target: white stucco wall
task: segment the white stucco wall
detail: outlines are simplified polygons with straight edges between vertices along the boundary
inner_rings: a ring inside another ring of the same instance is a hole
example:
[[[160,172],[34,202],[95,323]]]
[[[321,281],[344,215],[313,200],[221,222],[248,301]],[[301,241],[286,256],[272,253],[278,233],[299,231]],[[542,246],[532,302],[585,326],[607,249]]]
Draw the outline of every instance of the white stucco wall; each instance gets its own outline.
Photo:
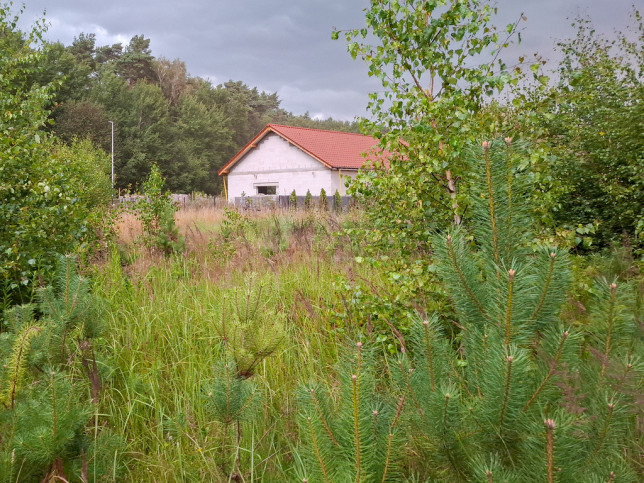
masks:
[[[355,177],[356,171],[330,170],[318,161],[286,141],[275,133],[269,133],[250,151],[232,167],[227,177],[228,198],[229,202],[242,195],[251,196],[257,195],[257,185],[276,185],[276,195],[290,195],[294,189],[299,196],[304,196],[308,190],[316,197],[323,187],[328,196],[332,196],[337,189],[342,196],[347,191],[343,184],[347,177]]]

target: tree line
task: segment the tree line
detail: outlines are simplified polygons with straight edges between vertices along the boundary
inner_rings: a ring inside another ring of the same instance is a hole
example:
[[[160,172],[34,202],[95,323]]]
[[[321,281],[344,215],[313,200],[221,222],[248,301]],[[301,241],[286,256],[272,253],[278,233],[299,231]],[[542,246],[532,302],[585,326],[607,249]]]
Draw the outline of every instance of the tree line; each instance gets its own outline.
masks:
[[[114,122],[115,184],[118,189],[136,189],[149,174],[153,162],[158,165],[171,191],[186,193],[197,191],[212,194],[218,193],[222,187],[216,171],[268,123],[276,123],[336,130],[358,132],[357,123],[332,120],[314,120],[307,114],[295,115],[280,107],[281,101],[276,93],[263,92],[240,81],[231,80],[215,86],[208,80],[189,74],[184,61],[153,56],[150,46],[150,40],[143,35],[134,35],[127,45],[117,44],[98,46],[94,33],[80,33],[69,46],[59,42],[44,43],[40,71],[33,80],[40,85],[59,83],[50,105],[51,132],[68,144],[75,139],[89,138],[95,145],[109,152],[111,148],[111,130],[108,121]]]

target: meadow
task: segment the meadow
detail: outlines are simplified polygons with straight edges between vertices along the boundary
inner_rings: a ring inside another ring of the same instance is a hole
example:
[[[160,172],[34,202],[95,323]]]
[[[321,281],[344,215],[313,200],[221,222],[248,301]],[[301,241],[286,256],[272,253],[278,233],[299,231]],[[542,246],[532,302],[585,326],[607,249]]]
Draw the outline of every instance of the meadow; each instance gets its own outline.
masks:
[[[134,215],[124,214],[118,222],[118,240],[109,256],[93,267],[96,293],[108,301],[109,309],[104,343],[106,388],[101,403],[101,422],[116,429],[128,444],[114,460],[119,462],[114,472],[129,481],[282,481],[291,479],[297,433],[295,392],[299,384],[320,378],[331,382],[339,348],[356,333],[331,315],[341,302],[339,277],[369,277],[363,266],[356,265],[351,246],[338,232],[341,225],[355,222],[359,212],[339,215],[312,211],[239,213],[210,208],[178,211],[175,221],[185,239],[186,250],[183,254],[165,258],[140,244],[141,226]],[[256,350],[257,360],[248,376],[261,394],[261,402],[245,420],[236,422],[235,433],[216,421],[208,408],[207,388],[221,362],[240,357],[245,350]],[[264,346],[270,346],[268,353],[261,353]],[[239,316],[238,311],[254,310]]]
[[[477,266],[486,285],[468,287],[466,279],[451,280],[439,265],[450,261],[449,242],[444,253],[435,239],[438,268],[447,291],[481,298],[489,309],[512,307],[515,327],[484,334],[474,329],[486,321],[472,306],[459,309],[459,295],[437,315],[418,318],[410,327],[371,326],[372,308],[352,299],[364,287],[386,287],[385,275],[374,264],[360,263],[362,250],[346,236],[346,229],[364,224],[363,212],[336,213],[315,211],[240,211],[210,207],[179,210],[174,218],[185,243],[183,252],[168,256],[145,245],[140,221],[132,214],[121,213],[111,251],[91,266],[94,293],[106,301],[105,328],[98,352],[103,389],[93,426],[118,435],[122,444],[112,446],[110,473],[97,479],[124,481],[383,481],[529,481],[539,474],[547,481],[570,481],[584,463],[609,481],[636,481],[643,468],[641,329],[643,285],[637,263],[624,248],[603,256],[567,258],[564,252],[546,252],[542,270],[536,253],[519,252],[533,260],[509,275],[509,285],[497,285],[476,258],[468,269],[468,251],[460,251],[454,266],[470,275]],[[533,270],[516,288],[517,302],[511,302],[515,274]],[[462,330],[450,335],[449,324],[456,324]],[[540,321],[536,327],[521,310]],[[463,347],[477,348],[464,358]],[[545,283],[541,296],[535,288]]]

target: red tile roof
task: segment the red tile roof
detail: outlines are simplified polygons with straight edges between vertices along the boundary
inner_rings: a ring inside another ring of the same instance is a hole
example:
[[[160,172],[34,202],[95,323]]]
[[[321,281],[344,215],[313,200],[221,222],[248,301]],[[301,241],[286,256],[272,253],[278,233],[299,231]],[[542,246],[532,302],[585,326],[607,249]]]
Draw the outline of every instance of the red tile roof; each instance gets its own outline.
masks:
[[[380,151],[377,146],[378,142],[375,138],[359,134],[325,130],[287,126],[275,124],[269,124],[243,148],[219,171],[219,175],[228,174],[232,166],[246,155],[268,133],[273,132],[319,161],[330,169],[360,169],[367,161],[375,159]]]

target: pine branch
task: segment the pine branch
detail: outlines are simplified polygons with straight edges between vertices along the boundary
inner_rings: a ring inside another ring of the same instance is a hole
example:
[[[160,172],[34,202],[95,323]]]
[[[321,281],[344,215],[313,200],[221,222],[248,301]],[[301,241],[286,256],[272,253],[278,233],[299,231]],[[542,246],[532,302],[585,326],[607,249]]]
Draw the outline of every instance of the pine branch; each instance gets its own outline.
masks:
[[[429,331],[429,320],[423,321],[424,331],[424,338],[425,342],[426,354],[429,369],[430,379],[430,386],[432,391],[436,390],[435,389],[435,385],[434,364]]]
[[[5,395],[3,398],[3,404],[13,409],[15,405],[15,398],[17,393],[21,388],[27,365],[27,356],[32,343],[35,336],[41,332],[42,328],[36,325],[29,325],[22,328],[16,337],[10,357],[7,366],[7,377],[8,383]]]
[[[313,401],[318,417],[322,423],[324,428],[330,439],[334,445],[340,447],[339,443],[335,437],[325,417],[316,394],[315,393],[315,389],[311,388],[310,392],[311,396],[311,400]]]
[[[324,458],[322,456],[318,442],[316,433],[313,427],[310,416],[307,420],[309,428],[309,436],[311,440],[316,458],[324,479],[325,483],[332,483],[328,475],[328,471],[326,467]]]
[[[546,279],[542,289],[540,297],[538,302],[534,310],[530,316],[527,322],[531,322],[535,321],[542,309],[552,281],[552,277],[554,270],[556,255],[555,251],[550,253],[550,259]]]
[[[465,276],[461,268],[454,251],[453,243],[453,239],[451,235],[447,235],[447,249],[450,261],[460,281],[462,286],[483,317],[487,319],[488,317],[487,313],[482,304],[474,293]]]
[[[543,422],[546,428],[546,459],[547,479],[548,483],[554,483],[555,480],[554,475],[555,468],[554,467],[554,432],[556,425],[554,419],[547,419]]]
[[[610,296],[608,308],[608,315],[606,339],[604,351],[604,357],[602,361],[601,375],[603,378],[607,366],[611,349],[611,343],[613,335],[613,331],[616,317],[615,316],[615,308],[617,296],[617,284],[613,282],[610,286]]]
[[[556,353],[554,358],[550,365],[550,369],[540,384],[526,404],[523,407],[522,411],[526,411],[532,405],[546,385],[550,379],[555,373],[563,353],[564,345],[569,335],[569,331],[564,331]]]
[[[510,390],[512,373],[512,364],[515,358],[511,355],[506,356],[506,375],[502,403],[499,420],[499,425],[500,431],[502,431],[510,394]]]
[[[601,449],[606,439],[613,416],[615,408],[615,403],[612,401],[608,403],[608,413],[605,418],[603,426],[601,431],[596,445],[591,454],[588,458],[591,458],[597,454]]]
[[[387,476],[390,464],[392,450],[392,446],[394,435],[394,430],[397,424],[403,409],[405,401],[405,397],[404,395],[400,398],[395,415],[391,423],[387,440],[387,446],[385,462],[381,483],[385,483]]]
[[[514,280],[516,272],[513,268],[508,271],[508,291],[506,307],[505,320],[505,342],[506,350],[508,349],[511,341],[512,321],[513,295],[514,284]]]
[[[500,266],[500,260],[498,242],[498,229],[497,225],[495,197],[492,175],[492,170],[490,152],[491,143],[485,140],[482,144],[484,154],[486,183],[488,198],[489,217],[492,234],[492,249],[495,265]]]

